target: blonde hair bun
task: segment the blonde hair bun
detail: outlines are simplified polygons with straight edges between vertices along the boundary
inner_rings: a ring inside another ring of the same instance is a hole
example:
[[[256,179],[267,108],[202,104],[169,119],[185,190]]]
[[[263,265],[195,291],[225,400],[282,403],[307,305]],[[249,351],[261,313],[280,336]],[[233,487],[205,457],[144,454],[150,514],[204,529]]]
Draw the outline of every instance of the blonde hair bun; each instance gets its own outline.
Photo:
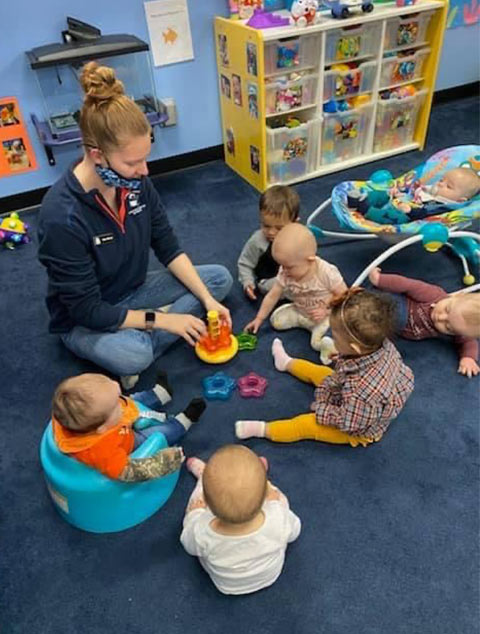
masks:
[[[100,66],[93,61],[86,64],[83,68],[80,78],[80,82],[85,95],[85,103],[88,105],[98,105],[124,95],[124,86],[122,82],[116,78],[114,70],[106,66]]]

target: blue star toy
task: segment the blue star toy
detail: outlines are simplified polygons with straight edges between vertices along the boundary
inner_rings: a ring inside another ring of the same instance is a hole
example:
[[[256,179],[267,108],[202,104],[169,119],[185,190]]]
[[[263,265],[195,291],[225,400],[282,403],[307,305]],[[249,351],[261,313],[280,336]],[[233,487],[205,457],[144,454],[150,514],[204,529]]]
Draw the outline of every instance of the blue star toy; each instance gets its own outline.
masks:
[[[204,378],[202,382],[205,397],[209,400],[228,400],[236,386],[236,380],[230,377],[223,372],[219,372]]]

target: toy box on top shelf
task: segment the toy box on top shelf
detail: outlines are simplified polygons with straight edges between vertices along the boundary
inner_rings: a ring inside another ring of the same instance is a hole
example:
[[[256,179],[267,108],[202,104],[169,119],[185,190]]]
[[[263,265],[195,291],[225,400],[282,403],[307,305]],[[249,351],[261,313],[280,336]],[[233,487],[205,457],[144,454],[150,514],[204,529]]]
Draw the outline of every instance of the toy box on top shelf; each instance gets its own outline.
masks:
[[[377,106],[376,122],[373,152],[386,151],[404,146],[413,141],[418,114],[420,108],[427,94],[427,90],[421,90],[410,96],[403,98],[390,97],[389,99],[379,99]]]
[[[135,36],[122,34],[102,36],[68,43],[58,43],[37,47],[27,52],[27,56],[37,79],[44,105],[44,118],[53,139],[74,140],[82,101],[82,94],[79,78],[84,63],[93,60],[114,69],[117,77],[123,82],[126,94],[132,97],[144,111],[153,125],[159,123],[165,119],[156,96],[149,56],[149,45]]]
[[[318,161],[317,157],[319,142],[320,117],[315,117],[307,121],[305,114],[305,119],[302,123],[302,116],[267,120],[267,152],[268,180],[269,184],[281,183],[301,177],[316,169]]]
[[[264,63],[266,75],[270,75],[290,71],[306,69],[315,67],[318,63],[320,52],[320,38],[315,34],[307,34],[299,37],[288,38],[281,40],[266,42],[264,47],[265,53],[265,59]]]
[[[426,43],[426,32],[431,18],[433,14],[432,12],[424,12],[401,17],[389,19],[386,26],[384,51],[397,49],[408,46],[417,46]]]
[[[381,23],[366,23],[368,24],[358,26],[341,28],[327,32],[325,59],[325,63],[329,65],[336,62],[372,56],[376,54],[379,45],[381,33]]]

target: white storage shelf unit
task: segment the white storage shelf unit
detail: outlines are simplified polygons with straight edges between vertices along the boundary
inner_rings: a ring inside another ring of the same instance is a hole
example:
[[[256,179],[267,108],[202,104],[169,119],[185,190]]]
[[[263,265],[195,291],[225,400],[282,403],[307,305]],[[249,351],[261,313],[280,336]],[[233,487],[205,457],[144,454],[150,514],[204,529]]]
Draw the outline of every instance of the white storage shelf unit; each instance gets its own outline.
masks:
[[[393,5],[376,5],[374,11],[368,14],[357,13],[345,20],[334,20],[325,16],[318,24],[306,28],[287,27],[263,30],[268,184],[295,182],[420,147],[425,137],[443,33],[427,32],[430,21],[436,12],[445,11],[445,3],[435,0],[425,0],[417,5],[399,8]],[[323,104],[332,99],[337,101],[356,98],[350,110],[323,113]],[[378,92],[406,86],[412,91],[411,84],[417,92],[382,100]],[[282,115],[299,118],[301,125],[296,128],[281,127]],[[415,140],[417,122],[422,129]],[[444,27],[443,15],[437,23]]]

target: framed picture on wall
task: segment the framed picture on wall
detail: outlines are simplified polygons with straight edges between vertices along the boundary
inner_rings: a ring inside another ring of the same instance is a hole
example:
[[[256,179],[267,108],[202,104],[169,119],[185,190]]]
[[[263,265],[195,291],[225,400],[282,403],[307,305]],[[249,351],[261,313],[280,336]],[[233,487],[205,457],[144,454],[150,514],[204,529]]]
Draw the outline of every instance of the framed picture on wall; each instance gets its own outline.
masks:
[[[12,97],[0,98],[0,177],[8,176],[33,170],[37,168],[36,160],[27,130],[20,112],[17,100]]]

